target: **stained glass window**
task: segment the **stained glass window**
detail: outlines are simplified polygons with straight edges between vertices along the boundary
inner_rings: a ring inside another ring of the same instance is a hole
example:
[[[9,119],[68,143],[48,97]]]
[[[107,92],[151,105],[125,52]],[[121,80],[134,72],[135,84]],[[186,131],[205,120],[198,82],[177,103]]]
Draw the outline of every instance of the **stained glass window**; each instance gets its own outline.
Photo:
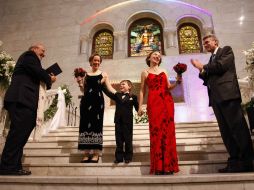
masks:
[[[94,53],[98,53],[102,58],[107,59],[112,59],[113,57],[113,50],[114,44],[113,35],[112,31],[108,30],[100,30],[100,31],[96,33],[93,39],[93,48],[92,52]]]
[[[130,28],[129,29],[129,40],[128,38],[129,46],[129,56],[133,57],[138,56],[145,56],[149,54],[150,52],[155,51],[160,51],[163,55],[163,45],[162,40],[163,42],[162,28],[160,24],[155,20],[148,18],[143,18],[145,19],[140,19],[131,24]]]
[[[184,23],[186,24],[182,24],[178,29],[178,36],[179,50],[180,54],[198,53],[202,52],[202,48],[201,39],[199,28],[195,25],[191,23]]]

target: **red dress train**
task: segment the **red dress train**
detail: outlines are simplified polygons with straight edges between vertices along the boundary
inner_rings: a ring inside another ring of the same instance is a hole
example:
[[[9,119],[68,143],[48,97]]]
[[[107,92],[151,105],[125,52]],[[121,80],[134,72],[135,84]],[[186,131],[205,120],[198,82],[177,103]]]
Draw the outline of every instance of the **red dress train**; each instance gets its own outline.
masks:
[[[179,171],[177,154],[176,147],[175,127],[174,118],[174,103],[171,94],[168,89],[167,84],[167,75],[163,72],[157,75],[150,73],[148,75],[146,81],[149,90],[148,94],[147,107],[147,111],[149,120],[150,142],[150,174],[154,174],[156,172],[173,172],[175,173]]]

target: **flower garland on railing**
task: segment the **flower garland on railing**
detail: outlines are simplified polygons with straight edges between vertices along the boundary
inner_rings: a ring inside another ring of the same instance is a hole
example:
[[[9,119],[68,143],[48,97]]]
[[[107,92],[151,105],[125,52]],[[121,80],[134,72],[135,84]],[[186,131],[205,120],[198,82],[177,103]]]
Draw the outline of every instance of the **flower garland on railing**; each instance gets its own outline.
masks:
[[[58,94],[56,94],[51,104],[47,110],[45,111],[44,112],[44,121],[48,121],[49,119],[53,118],[53,117],[55,114],[57,110],[58,96]],[[66,107],[70,104],[71,104],[72,100],[72,96],[69,90],[67,85],[63,85],[60,87],[58,88],[62,88],[60,89],[64,91],[64,92]]]
[[[249,65],[254,65],[254,41],[252,44],[252,48],[251,48],[247,50],[243,50],[244,55],[245,53],[246,59],[246,64]]]
[[[246,65],[245,69],[246,69],[248,73],[248,77],[250,81],[249,81],[251,85],[252,89],[254,87],[253,82],[254,84],[254,42],[252,42],[252,46],[251,48],[247,50],[243,50],[243,52],[246,57]],[[244,104],[242,104],[243,110],[245,111],[250,108],[254,107],[254,97],[251,97],[250,101]]]
[[[13,58],[8,54],[4,51],[0,51],[0,88],[5,89],[9,86],[11,79],[11,77],[13,73],[15,65],[15,62]],[[1,40],[0,42],[0,46],[2,46],[3,42]]]

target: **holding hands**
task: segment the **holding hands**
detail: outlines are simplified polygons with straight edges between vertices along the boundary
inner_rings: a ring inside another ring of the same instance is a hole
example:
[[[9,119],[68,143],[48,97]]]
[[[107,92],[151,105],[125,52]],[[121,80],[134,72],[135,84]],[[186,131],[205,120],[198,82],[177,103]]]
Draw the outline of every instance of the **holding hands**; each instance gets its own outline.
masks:
[[[138,112],[138,116],[142,116],[144,113],[145,112],[141,109],[143,108],[139,108]]]

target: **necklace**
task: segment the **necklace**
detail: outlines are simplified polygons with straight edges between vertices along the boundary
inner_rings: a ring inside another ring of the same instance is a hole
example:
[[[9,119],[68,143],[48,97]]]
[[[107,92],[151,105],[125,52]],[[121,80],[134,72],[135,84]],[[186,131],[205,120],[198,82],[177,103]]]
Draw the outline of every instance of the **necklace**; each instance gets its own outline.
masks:
[[[159,68],[157,67],[153,67],[151,68],[153,72],[158,73],[159,72]]]

